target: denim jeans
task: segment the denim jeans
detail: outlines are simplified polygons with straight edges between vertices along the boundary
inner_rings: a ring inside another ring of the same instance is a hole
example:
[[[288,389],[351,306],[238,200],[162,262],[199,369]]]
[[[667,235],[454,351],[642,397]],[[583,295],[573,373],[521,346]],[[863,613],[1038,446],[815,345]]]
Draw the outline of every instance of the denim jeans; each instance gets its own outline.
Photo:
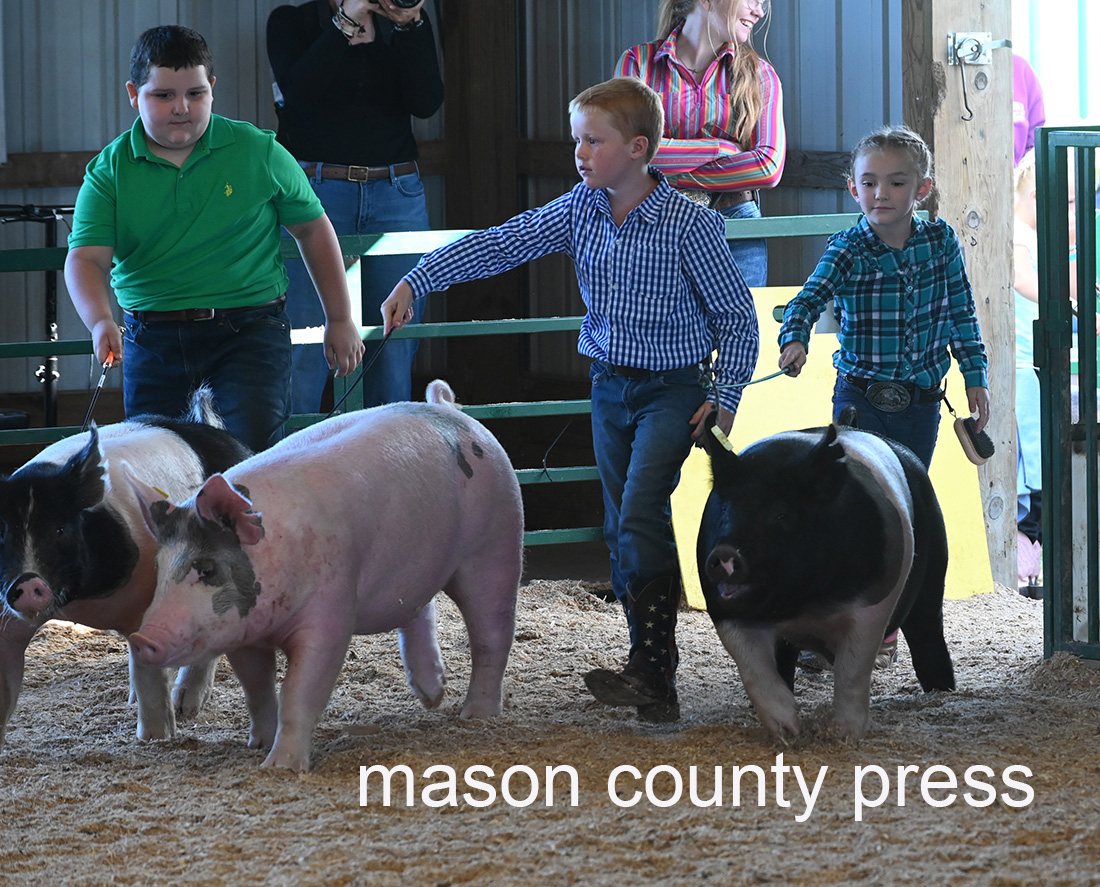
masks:
[[[833,422],[837,421],[843,408],[848,405],[854,406],[858,414],[858,428],[876,432],[909,448],[926,467],[930,466],[937,440],[941,413],[941,402],[917,403],[914,398],[906,409],[896,412],[885,412],[873,406],[867,399],[864,392],[846,381],[843,376],[838,374],[833,395]]]
[[[747,285],[751,287],[765,286],[767,284],[768,270],[767,248],[765,239],[751,239],[747,240],[728,240],[728,247]],[[749,201],[721,211],[721,215],[728,219],[761,218],[761,211],[757,201]]]
[[[630,589],[636,593],[660,576],[679,576],[679,564],[671,522],[670,496],[679,479],[680,470],[692,447],[690,419],[706,398],[699,367],[647,374],[637,378],[626,378],[613,373],[605,362],[594,361],[590,370],[592,386],[592,423],[595,458],[602,485],[605,511],[604,531],[610,554],[613,591],[621,602]]]
[[[311,177],[310,181],[338,235],[365,234],[429,229],[429,224],[423,184],[417,172],[406,175],[360,182]],[[364,406],[411,399],[411,368],[418,346],[418,339],[390,339],[363,381]],[[397,283],[419,260],[415,255],[365,256],[361,261],[363,324],[370,326],[381,323],[379,307]],[[293,413],[318,413],[329,370],[320,344],[294,346],[291,405]],[[303,261],[287,261],[289,279],[287,311],[293,327],[300,328],[324,325],[324,312]],[[423,308],[423,300],[418,300],[413,323],[419,321]],[[369,361],[373,353],[369,346],[363,362]]]
[[[150,413],[177,417],[187,412],[190,393],[205,381],[214,391],[215,407],[230,431],[256,452],[282,439],[283,425],[289,416],[289,395],[291,354],[290,327],[282,304],[223,314],[206,321],[138,322],[131,314],[126,316],[123,373],[124,406],[127,417]]]

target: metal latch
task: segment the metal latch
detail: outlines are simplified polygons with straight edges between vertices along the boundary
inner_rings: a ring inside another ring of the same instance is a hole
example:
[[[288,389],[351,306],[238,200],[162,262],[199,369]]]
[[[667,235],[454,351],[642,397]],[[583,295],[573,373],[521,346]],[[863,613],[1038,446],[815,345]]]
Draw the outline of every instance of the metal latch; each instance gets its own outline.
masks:
[[[1002,48],[1011,48],[1012,44],[1010,39],[993,40],[991,32],[948,32],[948,65],[960,65],[963,95],[963,103],[966,113],[960,118],[965,121],[973,120],[974,115],[968,102],[965,66],[991,64],[992,60],[991,54],[993,49]]]
[[[977,65],[992,64],[992,50],[999,48],[1012,48],[1012,41],[1008,39],[993,40],[991,32],[948,32],[948,65],[964,64]]]

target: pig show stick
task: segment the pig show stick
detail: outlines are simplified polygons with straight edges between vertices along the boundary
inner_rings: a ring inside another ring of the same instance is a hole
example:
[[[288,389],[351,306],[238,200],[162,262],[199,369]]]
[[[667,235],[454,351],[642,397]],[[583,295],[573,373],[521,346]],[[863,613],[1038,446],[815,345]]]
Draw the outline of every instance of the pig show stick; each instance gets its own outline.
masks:
[[[347,389],[344,394],[329,413],[324,417],[326,419],[336,415],[339,409],[353,390],[363,379],[366,373],[377,359],[381,353],[385,345],[394,331],[392,327],[389,332],[386,333],[369,361],[361,365],[359,375]]]
[[[102,366],[102,372],[92,395],[88,410],[81,428],[81,432],[86,431],[89,427],[93,413],[94,408],[105,381],[108,370],[112,367],[114,358],[113,351],[109,350],[107,357]]]
[[[788,370],[784,369],[764,377],[746,382],[720,386],[712,383],[706,387],[716,390],[742,388],[752,384],[767,381],[781,375],[788,374]],[[547,462],[550,451],[554,448],[571,425],[572,420],[570,420],[547,449],[542,460],[542,472],[549,481],[553,482]],[[723,445],[732,450],[729,441],[725,439],[717,425],[712,428],[716,436],[720,435],[719,440],[724,441]]]
[[[782,375],[788,375],[788,369],[783,369],[767,376],[745,382],[722,385],[713,384],[709,386],[715,390],[726,390],[746,387],[750,385],[767,381]]]

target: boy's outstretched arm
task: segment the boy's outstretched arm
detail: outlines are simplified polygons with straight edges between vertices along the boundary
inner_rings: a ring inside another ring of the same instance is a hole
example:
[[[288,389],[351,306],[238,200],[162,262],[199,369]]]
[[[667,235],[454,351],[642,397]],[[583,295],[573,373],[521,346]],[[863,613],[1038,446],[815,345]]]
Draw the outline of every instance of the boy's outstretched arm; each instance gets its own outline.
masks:
[[[72,300],[79,316],[91,333],[95,358],[101,364],[106,362],[110,352],[116,365],[121,363],[123,355],[122,336],[111,310],[111,296],[108,280],[113,260],[114,248],[109,246],[82,246],[71,249],[67,254],[64,271],[65,280]]]
[[[309,273],[318,292],[326,317],[324,340],[325,357],[329,367],[335,369],[337,377],[345,376],[354,371],[361,361],[365,348],[358,329],[353,321],[343,261],[338,239],[327,215],[323,214],[312,221],[285,227],[297,242]]]

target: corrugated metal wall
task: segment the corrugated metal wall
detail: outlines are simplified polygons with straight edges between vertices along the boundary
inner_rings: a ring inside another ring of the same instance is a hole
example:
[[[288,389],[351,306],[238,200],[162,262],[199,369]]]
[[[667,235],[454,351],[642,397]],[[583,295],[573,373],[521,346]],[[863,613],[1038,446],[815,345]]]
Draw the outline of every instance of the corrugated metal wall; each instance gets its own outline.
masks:
[[[210,41],[218,77],[215,111],[273,128],[271,80],[264,47],[264,22],[279,0],[241,0],[231,3],[172,0],[103,0],[94,4],[65,0],[0,0],[5,146],[9,153],[98,149],[131,125],[134,115],[124,93],[128,53],[137,33],[157,23],[177,22],[196,28]],[[765,51],[783,80],[789,145],[803,150],[843,150],[871,127],[901,118],[901,0],[775,0]],[[658,0],[516,0],[520,24],[521,138],[567,140],[566,102],[582,88],[609,76],[620,53],[629,46],[653,38]],[[6,340],[43,338],[42,274],[0,276],[0,327]],[[528,311],[543,313],[578,313],[581,309],[569,264],[547,260],[532,271]],[[780,189],[764,197],[765,215],[851,210],[847,195],[808,189]],[[772,249],[772,283],[800,283],[820,255],[822,242],[803,245],[775,245]],[[575,337],[540,339],[531,366],[541,372],[576,373]],[[35,361],[0,362],[0,392],[36,391]],[[75,189],[0,192],[0,204],[68,204],[75,198]],[[42,245],[40,225],[13,224],[0,227],[0,249]],[[84,358],[63,358],[61,388],[83,388],[98,375]],[[565,191],[574,181],[539,179],[526,182],[525,196],[533,206]],[[61,338],[87,335],[63,291],[60,300]],[[429,180],[433,225],[442,225],[442,186]],[[442,114],[417,127],[422,139],[441,136]]]

